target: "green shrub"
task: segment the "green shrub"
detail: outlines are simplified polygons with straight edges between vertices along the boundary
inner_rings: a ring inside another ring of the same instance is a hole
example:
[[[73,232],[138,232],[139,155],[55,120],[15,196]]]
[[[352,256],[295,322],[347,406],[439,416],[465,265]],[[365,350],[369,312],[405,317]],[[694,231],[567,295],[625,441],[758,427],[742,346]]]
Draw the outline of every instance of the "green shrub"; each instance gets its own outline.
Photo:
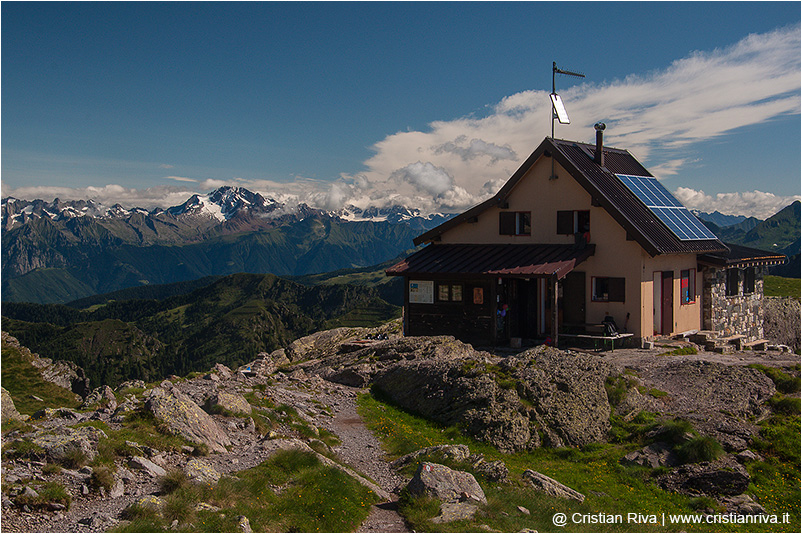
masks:
[[[71,497],[62,484],[55,482],[48,482],[36,488],[37,496],[31,497],[20,495],[15,500],[19,506],[26,505],[31,508],[38,509],[44,508],[50,503],[58,503],[62,504],[68,509],[71,503]]]
[[[76,469],[84,466],[88,464],[89,460],[85,452],[77,447],[72,447],[66,451],[65,455],[60,461],[61,465],[70,469]]]
[[[673,444],[680,444],[686,441],[688,434],[696,435],[696,433],[691,423],[686,420],[677,418],[657,426],[657,431],[654,435],[653,441],[664,441]]]
[[[113,469],[105,465],[99,465],[93,469],[90,479],[90,485],[93,489],[98,490],[102,488],[107,491],[111,489],[114,484],[114,473]]]
[[[45,452],[43,448],[27,440],[16,440],[3,448],[3,452],[11,459],[27,459],[40,460],[45,458]]]
[[[796,397],[790,397],[778,394],[776,394],[769,400],[769,404],[776,413],[787,415],[799,415],[801,407],[800,398]]]
[[[163,494],[170,494],[178,490],[187,486],[190,482],[184,471],[180,469],[172,469],[159,479],[159,483],[160,489]]]
[[[684,355],[694,355],[698,353],[696,348],[692,346],[684,346],[686,347],[676,348],[676,349],[659,354],[661,356]]]
[[[676,447],[675,452],[682,463],[696,463],[715,460],[722,455],[724,451],[720,444],[714,438],[707,436],[698,436]]]

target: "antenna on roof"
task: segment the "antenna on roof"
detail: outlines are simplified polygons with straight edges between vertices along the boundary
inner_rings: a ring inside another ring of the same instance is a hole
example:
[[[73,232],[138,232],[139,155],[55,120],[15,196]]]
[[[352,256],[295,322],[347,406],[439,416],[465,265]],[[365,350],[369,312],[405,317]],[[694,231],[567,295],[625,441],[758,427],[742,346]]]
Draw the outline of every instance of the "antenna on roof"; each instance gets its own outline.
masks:
[[[558,68],[555,61],[553,62],[552,73],[552,92],[550,96],[552,103],[552,139],[554,139],[554,119],[558,119],[561,124],[570,124],[570,120],[561,98],[556,92],[556,74],[560,74],[584,78],[584,74]]]

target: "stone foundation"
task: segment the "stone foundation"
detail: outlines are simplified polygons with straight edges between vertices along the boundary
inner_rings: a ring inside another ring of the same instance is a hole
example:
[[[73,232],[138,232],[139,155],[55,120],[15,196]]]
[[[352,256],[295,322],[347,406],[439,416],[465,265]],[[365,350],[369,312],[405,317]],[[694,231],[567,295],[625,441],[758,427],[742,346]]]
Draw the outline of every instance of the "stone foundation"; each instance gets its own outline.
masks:
[[[720,336],[745,335],[748,341],[762,339],[764,335],[763,324],[763,272],[762,268],[756,268],[754,292],[744,294],[744,271],[740,272],[737,295],[727,296],[726,291],[727,269],[718,269],[707,267],[703,273],[703,283],[702,302],[703,314],[702,318],[703,330],[709,330],[717,332]]]

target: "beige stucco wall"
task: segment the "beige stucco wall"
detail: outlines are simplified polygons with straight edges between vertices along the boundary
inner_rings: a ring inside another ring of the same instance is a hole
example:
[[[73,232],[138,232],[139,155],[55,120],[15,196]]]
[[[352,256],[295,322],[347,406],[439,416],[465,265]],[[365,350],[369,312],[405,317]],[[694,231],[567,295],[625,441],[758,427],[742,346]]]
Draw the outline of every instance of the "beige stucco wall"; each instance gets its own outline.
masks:
[[[626,231],[601,207],[592,207],[590,194],[559,165],[555,165],[556,179],[551,180],[551,159],[542,156],[518,183],[508,198],[509,206],[505,211],[531,211],[531,236],[511,236],[499,235],[499,207],[493,207],[480,214],[476,223],[463,223],[443,233],[440,240],[443,244],[466,243],[491,244],[505,243],[516,244],[573,244],[574,236],[557,234],[557,210],[590,210],[591,243],[596,245],[595,254],[574,270],[586,273],[586,322],[594,324],[599,323],[607,315],[612,315],[621,329],[625,325],[627,313],[631,314],[626,329],[637,337],[650,338],[653,334],[653,271],[674,271],[674,333],[701,328],[701,277],[697,271],[696,290],[696,303],[689,305],[680,305],[680,285],[679,274],[681,269],[696,269],[696,258],[694,254],[658,256],[652,259],[635,241],[626,239]],[[626,277],[626,302],[592,302],[592,277]]]

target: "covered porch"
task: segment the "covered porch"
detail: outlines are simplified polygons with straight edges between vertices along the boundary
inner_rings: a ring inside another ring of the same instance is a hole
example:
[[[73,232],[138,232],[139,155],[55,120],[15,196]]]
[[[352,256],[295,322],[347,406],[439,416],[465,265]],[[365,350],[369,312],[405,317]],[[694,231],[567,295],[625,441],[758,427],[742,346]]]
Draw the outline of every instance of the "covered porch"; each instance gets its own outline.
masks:
[[[557,345],[561,325],[583,315],[585,303],[584,272],[568,276],[577,266],[595,253],[595,246],[553,245],[476,245],[460,244],[446,245],[432,244],[385,271],[389,276],[403,276],[405,280],[404,335],[452,335],[464,341],[480,345],[496,346],[509,344],[511,340],[549,341]]]

